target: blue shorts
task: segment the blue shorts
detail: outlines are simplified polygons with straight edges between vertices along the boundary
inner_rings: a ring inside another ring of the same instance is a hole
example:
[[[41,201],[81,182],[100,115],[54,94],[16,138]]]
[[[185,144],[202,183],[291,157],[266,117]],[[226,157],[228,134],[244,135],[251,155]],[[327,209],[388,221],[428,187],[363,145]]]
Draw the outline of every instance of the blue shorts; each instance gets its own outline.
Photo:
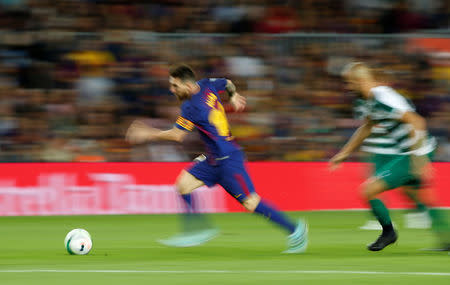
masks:
[[[248,197],[248,195],[255,192],[254,186],[250,178],[244,165],[244,157],[242,151],[235,151],[227,157],[220,160],[216,160],[216,164],[209,164],[208,159],[201,161],[199,161],[186,170],[195,177],[205,183],[209,187],[219,184],[230,194],[241,203]]]

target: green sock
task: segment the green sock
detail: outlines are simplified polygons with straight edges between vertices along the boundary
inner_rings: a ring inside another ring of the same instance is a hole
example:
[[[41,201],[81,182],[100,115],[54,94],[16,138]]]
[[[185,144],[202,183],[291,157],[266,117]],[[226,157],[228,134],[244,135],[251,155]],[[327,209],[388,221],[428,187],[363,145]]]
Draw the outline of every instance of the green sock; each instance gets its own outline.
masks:
[[[435,232],[442,243],[446,244],[450,243],[450,226],[446,218],[445,213],[444,213],[439,209],[434,208],[430,208],[429,211],[429,215],[432,221],[432,230]]]
[[[416,209],[420,212],[426,212],[428,209],[428,207],[419,200],[416,193],[412,194],[413,193],[406,192],[406,195],[415,203]]]
[[[432,221],[432,229],[436,231],[437,232],[448,231],[449,229],[449,227],[444,215],[440,209],[432,208],[429,209],[429,214]]]
[[[426,212],[428,210],[427,206],[419,201],[414,201],[416,206],[416,209],[420,212]]]
[[[392,224],[390,216],[388,210],[382,201],[378,199],[374,199],[369,201],[373,213],[384,229],[386,228],[384,227],[392,227]]]

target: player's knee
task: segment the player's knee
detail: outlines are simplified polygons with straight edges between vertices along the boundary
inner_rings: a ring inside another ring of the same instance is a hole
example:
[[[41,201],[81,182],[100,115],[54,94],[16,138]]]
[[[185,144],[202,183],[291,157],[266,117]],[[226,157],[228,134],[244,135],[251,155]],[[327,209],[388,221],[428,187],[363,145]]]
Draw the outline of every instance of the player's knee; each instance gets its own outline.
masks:
[[[178,183],[178,180],[177,183],[175,185],[176,190],[179,194],[184,195],[184,194],[188,194],[186,187],[184,187],[182,183]]]
[[[370,195],[370,185],[369,181],[366,181],[361,185],[360,190],[360,195],[363,200],[371,200],[369,199]]]
[[[374,197],[371,187],[372,186],[368,183],[366,183],[362,185],[361,194],[362,199],[368,201],[373,199],[374,198],[373,195]]]
[[[187,194],[188,194],[191,192],[188,186],[188,185],[183,177],[183,175],[180,175],[177,179],[175,185],[175,187],[178,193],[182,195]]]
[[[381,183],[380,185],[379,180],[371,179],[362,184],[362,189],[361,194],[363,199],[367,201],[369,201],[375,199],[377,195],[383,191],[384,190],[379,187],[381,187]]]
[[[373,199],[372,197],[373,195],[371,194],[369,189],[365,187],[363,187],[361,193],[361,195],[362,199],[368,201]]]
[[[248,211],[253,212],[254,212],[261,200],[260,196],[255,193],[253,194],[252,194],[245,199],[242,204]]]
[[[415,196],[417,193],[417,189],[412,188],[412,187],[411,187],[406,186],[402,187],[402,190],[403,194],[404,194],[411,197],[411,196]]]

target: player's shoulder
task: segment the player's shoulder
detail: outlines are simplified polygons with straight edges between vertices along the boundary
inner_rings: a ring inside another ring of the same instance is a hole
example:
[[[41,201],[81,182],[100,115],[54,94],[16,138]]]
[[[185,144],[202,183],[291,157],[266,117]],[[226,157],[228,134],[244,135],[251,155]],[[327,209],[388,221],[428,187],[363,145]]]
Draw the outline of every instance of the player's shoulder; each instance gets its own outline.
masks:
[[[385,95],[397,95],[401,96],[398,92],[391,87],[389,86],[384,85],[380,85],[380,86],[373,87],[371,90],[375,97],[379,97]]]
[[[367,100],[359,98],[353,102],[353,109],[354,117],[357,119],[364,119],[367,115],[369,111],[369,108]]]
[[[392,88],[388,86],[378,86],[373,88],[372,87],[371,91],[373,94],[375,99],[379,101],[399,100],[404,99],[402,95]]]
[[[203,78],[199,80],[196,82],[199,84],[205,84],[209,83],[209,79],[211,78]]]
[[[213,84],[218,81],[228,80],[225,78],[203,78],[198,81],[199,84]]]
[[[403,96],[395,90],[392,88],[388,86],[379,86],[372,88],[371,91],[374,97],[375,101],[391,107],[404,108],[411,107],[409,103],[404,96]]]
[[[192,99],[192,98],[189,100],[187,100],[183,102],[181,106],[181,110],[184,112],[193,112],[195,108],[195,105]]]
[[[197,96],[195,96],[190,99],[183,102],[181,106],[181,110],[183,114],[195,117],[198,115],[201,110],[201,104],[200,98],[197,98]]]

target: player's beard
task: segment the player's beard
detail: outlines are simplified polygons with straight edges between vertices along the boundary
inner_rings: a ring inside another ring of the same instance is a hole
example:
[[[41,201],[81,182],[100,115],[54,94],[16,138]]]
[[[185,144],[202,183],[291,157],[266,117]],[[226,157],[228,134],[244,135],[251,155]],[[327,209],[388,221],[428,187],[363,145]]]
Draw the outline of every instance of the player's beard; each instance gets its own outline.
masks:
[[[365,99],[365,98],[362,92],[360,91],[351,91],[353,92],[349,92],[358,99]]]
[[[357,94],[358,98],[365,99],[366,99],[366,98],[361,91],[358,91]]]
[[[189,99],[189,97],[190,97],[188,93],[184,93],[180,94],[176,94],[177,99],[181,102],[183,102],[185,100]]]
[[[363,92],[357,91],[348,91],[350,92],[346,92],[345,95],[355,99],[364,99],[364,97],[362,93]]]

